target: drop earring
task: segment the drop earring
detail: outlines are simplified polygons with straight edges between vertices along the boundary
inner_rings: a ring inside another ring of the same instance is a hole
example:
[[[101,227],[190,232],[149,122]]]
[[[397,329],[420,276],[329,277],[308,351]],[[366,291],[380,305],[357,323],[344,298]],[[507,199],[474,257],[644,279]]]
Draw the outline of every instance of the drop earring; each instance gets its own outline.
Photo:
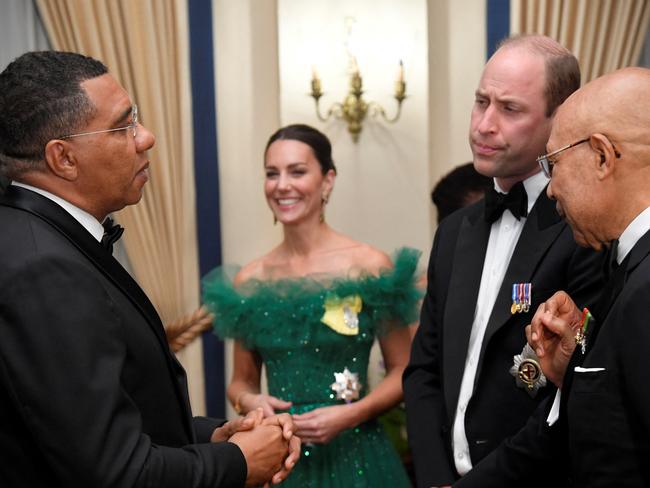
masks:
[[[325,222],[325,207],[328,202],[328,195],[324,193],[321,198],[321,205],[320,222],[323,223]]]

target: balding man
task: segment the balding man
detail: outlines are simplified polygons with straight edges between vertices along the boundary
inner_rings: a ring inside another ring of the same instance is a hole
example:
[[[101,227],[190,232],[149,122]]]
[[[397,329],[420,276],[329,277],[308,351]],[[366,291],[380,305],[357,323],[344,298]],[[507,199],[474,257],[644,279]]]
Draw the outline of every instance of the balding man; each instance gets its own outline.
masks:
[[[554,121],[546,155],[539,158],[541,165],[552,177],[547,191],[569,223],[578,242],[596,249],[612,246],[613,269],[598,305],[589,312],[579,310],[567,293],[559,292],[539,307],[529,328],[531,344],[536,350],[545,373],[559,388],[554,402],[549,401],[521,432],[476,468],[458,486],[494,487],[523,486],[532,473],[550,469],[565,470],[574,487],[648,487],[650,482],[650,390],[647,386],[650,343],[649,311],[650,295],[650,136],[647,129],[650,125],[650,69],[628,68],[602,77],[588,84],[573,95],[561,106]],[[551,453],[563,453],[564,467],[557,458],[552,465],[546,464]]]
[[[483,200],[446,218],[437,231],[429,264],[427,293],[404,382],[409,442],[412,448],[418,487],[445,486],[467,473],[505,438],[518,431],[543,398],[551,392],[535,374],[531,351],[521,351],[526,341],[524,330],[537,306],[559,289],[569,289],[580,305],[590,305],[600,291],[602,266],[596,253],[579,248],[544,191],[548,181],[535,160],[544,151],[555,110],[580,84],[578,61],[569,51],[547,36],[521,36],[506,40],[487,63],[476,92],[469,134],[476,170],[494,179],[495,189]],[[539,476],[530,482],[544,480]]]

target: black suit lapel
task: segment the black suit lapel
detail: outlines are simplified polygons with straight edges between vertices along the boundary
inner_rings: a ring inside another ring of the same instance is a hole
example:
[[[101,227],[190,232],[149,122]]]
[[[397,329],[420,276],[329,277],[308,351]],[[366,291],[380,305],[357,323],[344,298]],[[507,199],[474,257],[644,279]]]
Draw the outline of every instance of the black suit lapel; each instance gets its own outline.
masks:
[[[515,248],[493,307],[486,329],[483,341],[476,377],[478,380],[485,348],[493,334],[509,320],[514,317],[511,313],[513,283],[531,282],[532,276],[550,247],[560,234],[566,225],[556,212],[554,202],[548,199],[545,189],[539,196],[528,217]],[[533,297],[535,293],[534,286],[532,291]]]
[[[2,204],[27,211],[45,220],[62,234],[77,248],[99,267],[103,274],[107,276],[113,283],[125,292],[151,325],[154,332],[160,341],[166,344],[166,340],[160,319],[152,304],[138,285],[117,261],[99,245],[97,241],[72,217],[63,209],[46,198],[28,190],[11,186]]]
[[[484,201],[478,205],[474,213],[465,217],[461,224],[456,244],[443,321],[443,363],[445,396],[447,403],[447,412],[454,412],[460,388],[477,299],[487,245],[492,225],[484,221]]]
[[[185,387],[185,374],[183,368],[177,360],[170,352],[163,325],[153,305],[140,287],[119,263],[69,214],[57,204],[36,193],[20,187],[11,186],[7,190],[5,195],[0,196],[0,204],[26,211],[44,220],[58,231],[74,246],[96,265],[99,270],[117,287],[123,292],[141,313],[157,338],[166,357],[174,378],[180,379]],[[190,418],[191,412],[187,396],[176,380],[175,386],[186,411],[186,419]],[[193,430],[190,424],[186,422],[186,426],[193,437]]]
[[[599,300],[593,312],[595,323],[593,328],[587,339],[587,343],[588,349],[592,346],[600,329],[600,327],[605,321],[613,305],[623,289],[628,278],[635,269],[650,253],[650,230],[646,234],[641,237],[630,251],[621,264],[615,271],[607,283]]]

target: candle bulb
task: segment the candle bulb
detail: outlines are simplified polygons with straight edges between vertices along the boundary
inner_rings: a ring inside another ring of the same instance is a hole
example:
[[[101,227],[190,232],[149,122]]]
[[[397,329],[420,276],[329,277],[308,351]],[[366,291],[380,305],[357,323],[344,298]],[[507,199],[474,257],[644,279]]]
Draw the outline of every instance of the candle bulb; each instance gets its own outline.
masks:
[[[356,56],[352,56],[351,61],[351,70],[353,75],[357,75],[359,74],[359,70],[357,62]]]
[[[312,92],[312,96],[315,98],[319,98],[322,94],[321,87],[321,83],[316,69],[315,66],[312,66],[312,78],[311,82]]]
[[[405,97],[406,89],[406,85],[404,79],[403,61],[400,58],[399,65],[397,75],[395,83],[395,97],[400,103]]]
[[[404,78],[403,63],[401,59],[399,61],[398,73],[397,76],[397,81],[399,82],[403,82],[404,80]]]

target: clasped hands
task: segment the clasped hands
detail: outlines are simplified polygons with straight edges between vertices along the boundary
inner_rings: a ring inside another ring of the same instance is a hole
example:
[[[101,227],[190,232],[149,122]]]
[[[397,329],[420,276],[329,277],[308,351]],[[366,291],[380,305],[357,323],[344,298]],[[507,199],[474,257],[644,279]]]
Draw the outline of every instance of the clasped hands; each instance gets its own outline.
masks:
[[[292,415],[296,433],[305,444],[325,444],[331,441],[338,433],[359,423],[355,409],[350,405],[333,405],[323,407],[301,414]],[[275,409],[287,410],[291,407],[292,403],[270,395],[245,392],[239,396],[241,407],[246,411],[256,408],[261,408],[266,416],[275,415]]]
[[[528,342],[535,352],[539,360],[541,368],[548,379],[561,389],[568,364],[576,345],[575,337],[581,325],[582,316],[580,311],[566,292],[559,291],[539,306],[531,322],[526,328],[526,335]]]
[[[211,437],[211,442],[232,442],[240,448],[246,460],[247,466],[247,473],[246,486],[254,486],[274,484],[278,484],[286,478],[300,457],[300,438],[295,435],[296,428],[290,415],[286,414],[281,414],[265,417],[262,408],[256,408],[248,413],[245,417],[239,417],[226,423],[214,431]]]

